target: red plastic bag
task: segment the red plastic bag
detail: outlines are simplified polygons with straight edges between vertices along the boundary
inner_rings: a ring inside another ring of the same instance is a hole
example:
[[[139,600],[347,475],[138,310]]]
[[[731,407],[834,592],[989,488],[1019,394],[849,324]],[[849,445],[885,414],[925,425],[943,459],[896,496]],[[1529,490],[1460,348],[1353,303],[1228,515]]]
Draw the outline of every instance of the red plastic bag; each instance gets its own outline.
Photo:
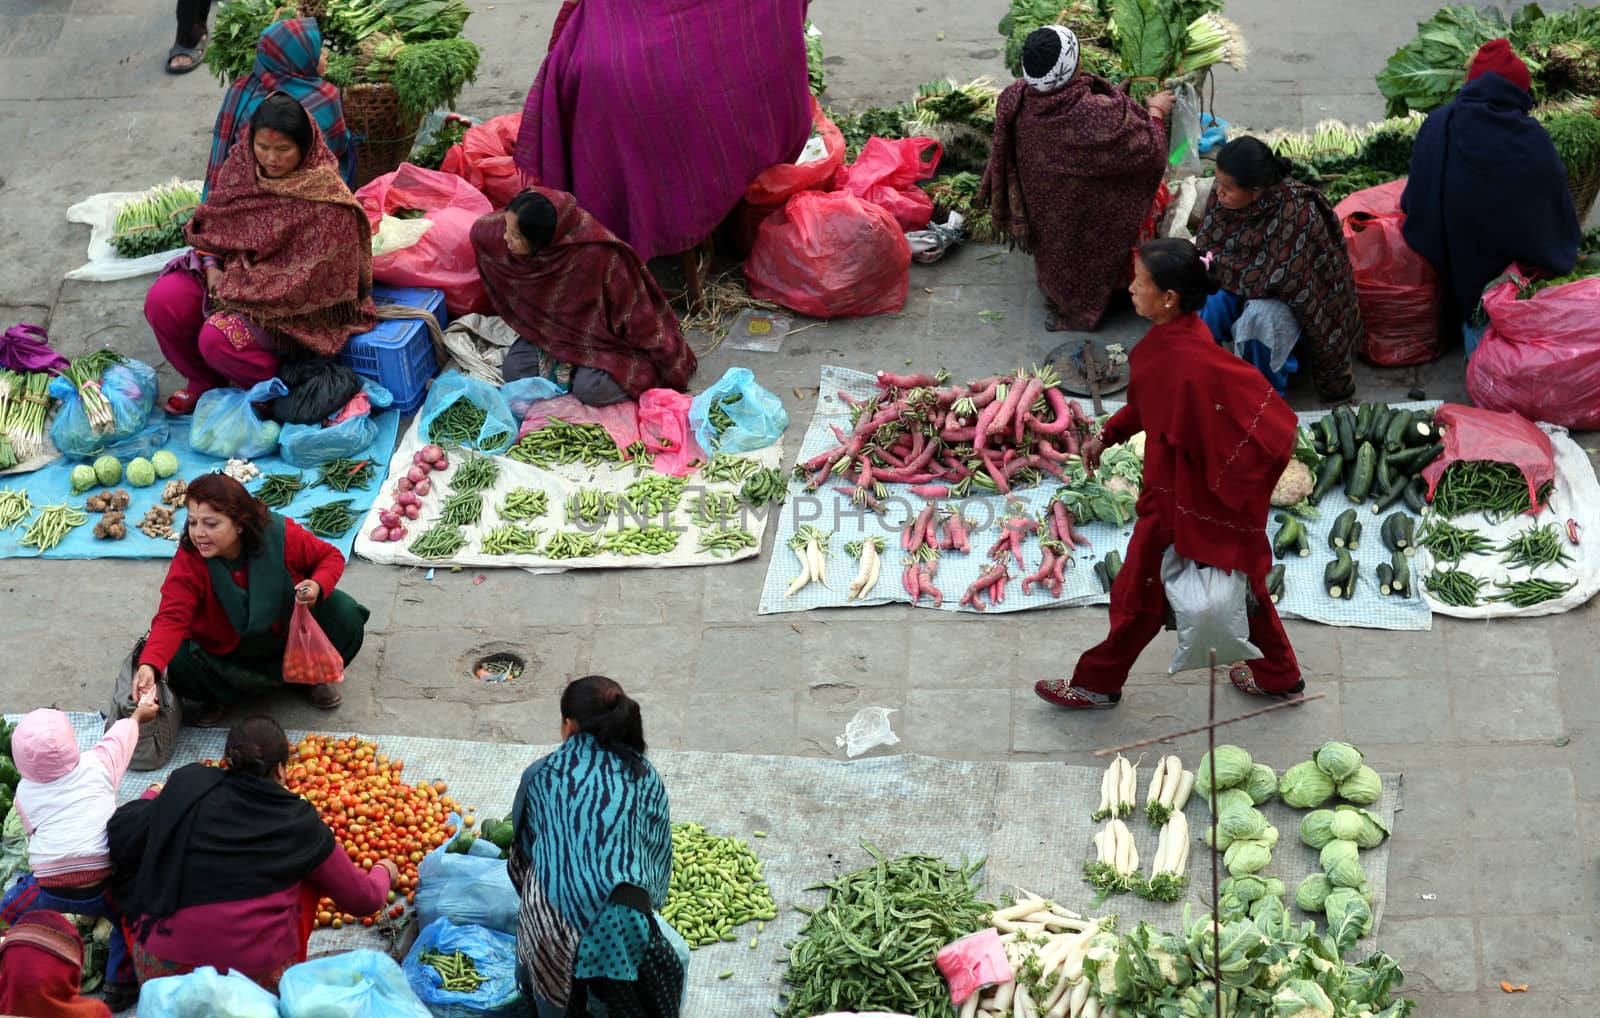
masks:
[[[918,181],[932,178],[942,155],[942,146],[934,139],[923,137],[895,140],[873,137],[867,141],[855,163],[840,170],[836,182],[839,189],[848,191],[865,201],[881,206],[894,215],[903,232],[925,229],[932,217],[933,202],[930,196],[916,185]]]
[[[678,477],[686,476],[708,459],[690,427],[689,412],[693,399],[690,395],[670,389],[658,388],[642,392],[638,405],[639,435],[645,446],[653,455],[653,465],[656,472]]]
[[[1436,272],[1427,260],[1408,246],[1401,233],[1405,218],[1399,203],[1407,181],[1403,179],[1353,193],[1335,208],[1342,223],[1345,244],[1354,275],[1358,302],[1366,332],[1361,350],[1363,356],[1376,365],[1390,367],[1414,365],[1434,360],[1443,352],[1439,332],[1441,292]]]
[[[819,318],[853,317],[900,311],[909,290],[910,247],[892,214],[847,192],[803,192],[790,199],[783,211],[764,222],[744,271],[753,296],[778,303],[797,312]]]
[[[503,209],[524,186],[521,174],[514,164],[513,154],[522,118],[521,112],[496,117],[468,129],[460,142],[448,150],[439,170],[461,177],[477,189],[498,209]]]
[[[632,400],[626,400],[604,407],[590,407],[569,394],[532,403],[519,429],[518,439],[547,425],[551,420],[558,419],[571,424],[600,424],[615,441],[620,449],[626,449],[640,440],[639,417],[639,404]]]
[[[297,600],[294,605],[289,625],[287,643],[282,663],[284,682],[305,685],[314,685],[343,682],[344,663],[341,655],[328,639],[308,608]]]
[[[1438,483],[1448,466],[1458,460],[1503,462],[1516,466],[1528,482],[1531,505],[1536,509],[1540,506],[1537,491],[1555,476],[1554,453],[1549,436],[1528,420],[1515,412],[1505,413],[1454,404],[1444,404],[1435,412],[1435,421],[1444,428],[1445,453],[1424,468],[1422,474],[1428,485],[1428,497],[1431,502]]]
[[[375,178],[355,193],[375,231],[383,214],[393,215],[403,209],[420,209],[433,225],[416,244],[373,258],[373,277],[376,282],[403,287],[429,287],[443,290],[451,317],[472,312],[491,313],[470,240],[470,229],[477,219],[493,211],[488,199],[463,178],[452,174],[429,170],[407,163],[392,173]]]
[[[1491,322],[1467,364],[1467,390],[1475,404],[1492,409],[1515,411],[1527,417],[1582,430],[1600,428],[1600,320],[1600,278],[1590,277],[1542,290],[1526,301],[1516,298],[1523,279],[1519,269],[1514,278],[1490,287],[1481,300]]]
[[[845,145],[842,132],[824,113],[814,95],[811,100],[814,135],[820,135],[824,142],[825,154],[822,158],[803,163],[779,163],[760,172],[749,185],[744,195],[744,201],[753,206],[780,206],[794,195],[806,190],[832,188],[834,179],[844,163]]]

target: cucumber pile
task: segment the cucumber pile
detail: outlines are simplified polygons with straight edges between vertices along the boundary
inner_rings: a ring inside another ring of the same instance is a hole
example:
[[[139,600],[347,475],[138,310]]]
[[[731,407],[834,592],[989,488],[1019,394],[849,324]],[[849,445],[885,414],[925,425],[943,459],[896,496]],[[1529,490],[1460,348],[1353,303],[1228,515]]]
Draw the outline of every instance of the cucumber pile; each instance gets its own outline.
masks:
[[[1430,410],[1407,410],[1369,402],[1353,409],[1344,405],[1321,419],[1312,431],[1314,448],[1325,457],[1319,469],[1310,502],[1315,505],[1341,483],[1349,501],[1358,505],[1371,499],[1371,512],[1380,514],[1403,499],[1412,512],[1421,513],[1427,490],[1420,472],[1445,450]]]

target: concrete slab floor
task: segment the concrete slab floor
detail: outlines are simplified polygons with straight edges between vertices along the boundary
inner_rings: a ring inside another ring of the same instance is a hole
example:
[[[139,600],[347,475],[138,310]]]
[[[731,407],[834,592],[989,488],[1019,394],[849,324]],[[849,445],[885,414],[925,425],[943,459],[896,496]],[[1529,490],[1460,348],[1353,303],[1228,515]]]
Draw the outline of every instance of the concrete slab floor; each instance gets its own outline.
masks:
[[[1085,718],[1065,717],[1031,695],[1032,680],[1062,673],[1105,629],[1102,609],[954,619],[900,607],[761,618],[754,611],[766,559],[715,568],[530,576],[522,573],[420,572],[352,563],[343,586],[373,608],[371,631],[336,715],[322,714],[288,693],[264,705],[288,724],[507,741],[552,737],[563,681],[595,670],[613,674],[639,696],[652,743],[670,748],[839,756],[833,740],[860,705],[890,705],[901,749],[950,757],[1087,760],[1095,748],[1191,725],[1207,708],[1201,675],[1164,676],[1165,639],[1142,659],[1120,710]],[[1322,702],[1234,727],[1227,735],[1283,768],[1327,738],[1360,744],[1379,769],[1405,772],[1405,809],[1397,826],[1382,944],[1400,959],[1426,1015],[1590,1015],[1600,958],[1600,719],[1595,692],[1595,608],[1557,618],[1493,623],[1440,620],[1429,634],[1289,625]],[[0,319],[43,322],[68,354],[108,344],[145,358],[157,355],[140,309],[147,280],[97,285],[62,281],[83,258],[87,230],[64,223],[65,208],[93,191],[130,189],[203,170],[219,88],[205,71],[173,78],[159,68],[172,34],[171,0],[0,0],[0,284]],[[956,375],[1036,362],[1068,336],[1046,334],[1028,257],[976,246],[913,272],[911,296],[902,314],[810,328],[770,356],[719,350],[701,363],[702,384],[736,363],[750,366],[791,408],[790,458],[808,419],[820,365],[948,367]],[[0,610],[9,665],[0,675],[0,702],[9,712],[52,703],[71,710],[103,708],[118,662],[153,613],[165,562],[0,562]],[[1309,127],[1322,117],[1379,118],[1383,105],[1371,78],[1438,0],[1347,0],[1338,4],[1233,0],[1227,8],[1255,49],[1251,71],[1218,74],[1216,110],[1239,125]],[[994,27],[1006,8],[1000,0],[885,0],[877,5],[814,0],[810,13],[824,33],[832,105],[902,102],[925,79],[1004,74]],[[476,3],[468,33],[485,48],[483,71],[459,107],[481,118],[518,110],[558,5],[547,0]],[[1361,368],[1362,391],[1394,398],[1420,387],[1432,398],[1465,398],[1458,354],[1393,373]],[[531,661],[525,677],[490,687],[467,676],[480,647],[517,645]],[[1143,326],[1124,312],[1096,335],[1104,342],[1133,342]],[[1527,997],[1502,998],[1500,978],[1531,984]],[[1254,705],[1224,689],[1218,709],[1234,713]],[[1059,893],[1072,895],[1077,877],[1065,866]],[[1201,742],[1189,738],[1174,748],[1198,758]],[[1309,391],[1295,390],[1297,405],[1315,406]]]

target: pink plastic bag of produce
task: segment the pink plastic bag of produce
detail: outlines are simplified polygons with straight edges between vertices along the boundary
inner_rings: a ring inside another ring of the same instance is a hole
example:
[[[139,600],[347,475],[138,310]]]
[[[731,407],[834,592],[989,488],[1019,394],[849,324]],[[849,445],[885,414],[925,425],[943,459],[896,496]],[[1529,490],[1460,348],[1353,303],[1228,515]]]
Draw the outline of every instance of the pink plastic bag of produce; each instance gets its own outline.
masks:
[[[949,985],[952,1002],[958,1007],[984,985],[1005,983],[1011,981],[1013,976],[1005,950],[995,929],[987,928],[957,940],[940,949],[936,956],[936,964]]]
[[[1428,485],[1428,497],[1431,502],[1440,479],[1449,465],[1459,460],[1504,462],[1516,466],[1528,481],[1531,504],[1536,508],[1540,505],[1537,492],[1547,482],[1555,478],[1554,452],[1549,437],[1535,425],[1515,412],[1500,412],[1446,403],[1435,412],[1435,422],[1444,428],[1445,453],[1424,468],[1422,474]]]
[[[432,225],[416,244],[373,257],[374,281],[400,287],[428,287],[443,290],[450,316],[491,312],[470,239],[470,229],[477,219],[493,211],[490,201],[468,182],[457,175],[424,169],[407,163],[392,173],[375,178],[356,192],[375,232],[383,215],[397,216],[419,211]]]
[[[645,391],[640,397],[638,418],[640,436],[645,446],[653,455],[654,471],[676,477],[686,476],[708,459],[690,427],[689,410],[694,397],[674,390],[657,388]]]
[[[1525,280],[1515,268],[1513,278],[1488,288],[1481,300],[1491,322],[1467,365],[1467,390],[1475,404],[1492,409],[1514,411],[1530,418],[1585,431],[1600,427],[1600,324],[1600,277],[1591,277],[1538,291],[1529,299],[1519,299],[1518,290]]]
[[[504,208],[523,187],[521,175],[515,166],[512,155],[520,128],[522,113],[513,113],[496,117],[467,129],[460,143],[448,149],[441,165],[441,171],[462,177],[491,201],[496,209]]]
[[[893,214],[846,191],[826,192],[802,191],[763,223],[744,271],[753,296],[781,304],[797,312],[819,318],[859,317],[900,311],[909,291],[910,246]]]
[[[838,187],[890,212],[905,233],[926,228],[931,218],[933,207],[932,198],[916,185],[918,181],[932,178],[942,155],[942,146],[933,139],[925,137],[893,140],[873,136],[865,144],[856,162],[841,169],[837,179]]]
[[[557,419],[573,424],[599,424],[611,435],[620,449],[626,449],[640,440],[639,403],[627,400],[606,407],[590,407],[569,394],[532,403],[519,430],[518,439],[544,427],[552,420]]]

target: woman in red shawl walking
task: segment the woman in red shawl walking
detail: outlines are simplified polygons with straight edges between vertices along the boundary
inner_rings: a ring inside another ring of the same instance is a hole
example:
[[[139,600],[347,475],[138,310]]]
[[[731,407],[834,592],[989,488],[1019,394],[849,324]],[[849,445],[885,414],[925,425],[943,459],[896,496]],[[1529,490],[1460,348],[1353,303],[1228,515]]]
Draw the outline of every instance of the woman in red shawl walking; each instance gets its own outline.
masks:
[[[1162,556],[1168,547],[1194,562],[1229,571],[1243,570],[1253,595],[1248,636],[1264,657],[1232,668],[1229,678],[1240,691],[1259,696],[1294,697],[1304,690],[1296,658],[1264,585],[1272,561],[1266,526],[1271,490],[1291,457],[1299,424],[1292,410],[1255,369],[1216,344],[1195,312],[1204,305],[1211,286],[1200,254],[1188,241],[1169,239],[1141,244],[1130,291],[1136,312],[1156,324],[1131,350],[1129,400],[1081,450],[1085,466],[1094,470],[1104,448],[1145,432],[1144,485],[1137,504],[1138,518],[1123,567],[1111,589],[1110,635],[1079,658],[1071,680],[1047,679],[1035,683],[1037,696],[1071,709],[1108,709],[1117,705],[1134,661],[1164,625],[1168,606],[1161,574]]]
[[[146,297],[145,313],[166,359],[189,383],[168,399],[169,412],[188,414],[205,390],[226,385],[246,388],[276,375],[281,357],[335,356],[353,334],[370,330],[377,320],[372,299],[370,227],[364,211],[339,176],[336,160],[309,115],[293,97],[278,92],[262,102],[241,131],[210,192],[185,229],[193,250],[169,263]]]
[[[1110,81],[1078,70],[1079,45],[1075,34],[1062,26],[1047,26],[1030,33],[1023,48],[1024,79],[1011,84],[998,98],[993,144],[978,201],[989,208],[996,228],[1034,256],[1038,282],[1052,308],[1047,329],[1084,331],[1096,328],[1120,283],[1167,166],[1168,141],[1165,119],[1175,100],[1170,92],[1158,93],[1143,107]]]
[[[537,375],[570,384],[571,393],[583,403],[600,407],[633,398],[652,388],[685,389],[698,363],[659,287],[635,251],[585,211],[569,193],[535,187],[514,197],[505,212],[483,216],[470,231],[478,266],[492,306],[520,337],[508,350],[500,369],[506,382]]]

